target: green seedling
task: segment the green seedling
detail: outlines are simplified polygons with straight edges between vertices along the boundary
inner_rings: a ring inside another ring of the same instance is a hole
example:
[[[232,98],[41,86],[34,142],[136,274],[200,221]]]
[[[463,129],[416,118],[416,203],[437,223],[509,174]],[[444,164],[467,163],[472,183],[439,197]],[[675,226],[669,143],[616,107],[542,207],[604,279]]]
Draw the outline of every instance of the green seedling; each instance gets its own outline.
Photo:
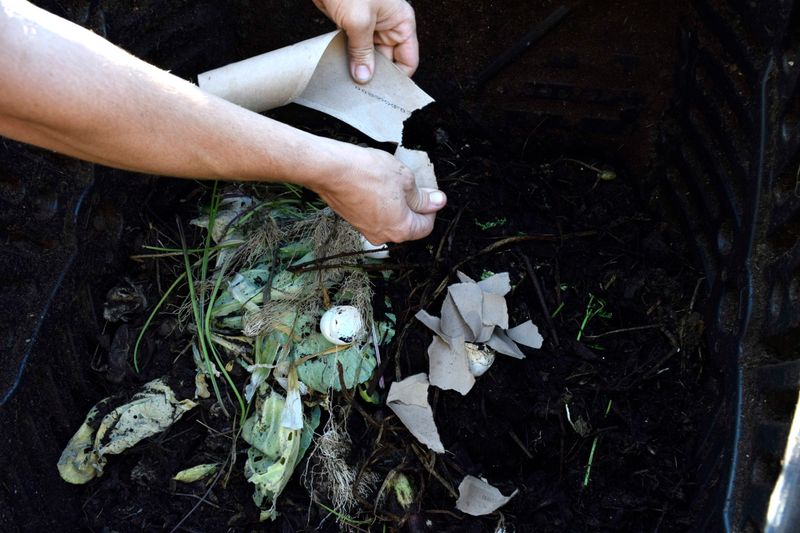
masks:
[[[592,467],[599,436],[594,436],[587,465],[583,481],[583,488],[587,487],[589,483],[591,472]]]
[[[152,251],[173,254],[181,254],[185,251],[180,248],[173,248],[147,245],[143,245],[142,248]],[[240,246],[243,242],[238,240],[236,241],[229,241],[214,246],[209,249],[214,252],[227,248]],[[205,248],[186,249],[187,253],[199,253],[204,252]]]
[[[483,231],[487,231],[488,230],[496,227],[505,225],[507,223],[507,219],[505,217],[501,217],[493,220],[488,221],[484,222],[481,222],[476,219],[474,221],[477,226]]]
[[[362,383],[358,388],[359,394],[362,399],[366,402],[375,405],[379,405],[380,401],[380,397],[376,390],[371,393],[373,394],[369,394],[367,389]]]
[[[599,438],[599,435],[596,435],[593,440],[584,476],[583,483],[583,488],[587,487],[590,479],[591,471]],[[604,420],[610,412],[612,405],[612,400],[608,400],[606,408],[603,416]]]
[[[589,322],[595,317],[599,317],[604,319],[608,319],[612,317],[612,313],[605,311],[606,302],[600,298],[589,292],[589,300],[577,335],[576,340],[580,341],[584,333],[584,331]]]
[[[164,293],[148,317],[138,336],[134,347],[133,358],[134,368],[137,374],[140,372],[139,365],[139,351],[141,342],[152,321],[155,317],[171,293],[186,276],[185,272],[176,278]]]
[[[341,523],[354,527],[369,525],[371,525],[374,523],[374,519],[366,520],[358,520],[335,510],[331,508],[320,502],[316,503],[326,511],[336,517]]]
[[[489,270],[483,270],[480,276],[480,280],[484,280],[489,278],[494,275],[495,275],[495,273]]]
[[[184,265],[189,288],[192,313],[197,331],[198,348],[206,368],[206,373],[211,379],[216,398],[226,416],[230,416],[225,406],[217,381],[215,369],[220,372],[231,389],[240,407],[240,423],[244,422],[247,414],[247,410],[243,399],[221,360],[212,340],[210,324],[213,306],[216,300],[227,264],[223,264],[217,274],[208,307],[205,306],[205,291],[195,292],[193,271],[182,230],[179,227],[181,242],[183,247]],[[207,233],[200,264],[200,286],[205,288],[208,275],[208,267],[212,249],[211,241],[214,224],[220,201],[217,182],[215,182],[212,192],[212,199],[208,224],[209,229]],[[212,363],[212,355],[216,363]]]

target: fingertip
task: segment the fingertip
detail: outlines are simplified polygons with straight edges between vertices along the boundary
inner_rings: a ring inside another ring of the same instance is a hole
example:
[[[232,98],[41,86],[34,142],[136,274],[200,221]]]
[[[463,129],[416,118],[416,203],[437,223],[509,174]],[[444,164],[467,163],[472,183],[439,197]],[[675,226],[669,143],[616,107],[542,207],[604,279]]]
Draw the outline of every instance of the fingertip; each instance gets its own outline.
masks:
[[[351,68],[351,73],[354,80],[360,83],[366,83],[370,81],[372,77],[372,69],[368,65],[362,64],[354,64]]]
[[[430,192],[428,196],[431,206],[436,209],[440,209],[444,207],[447,201],[446,195],[441,190],[435,190]]]
[[[418,188],[409,203],[409,207],[416,213],[423,214],[431,214],[436,212],[443,208],[447,203],[447,199],[445,193],[436,189],[422,188]]]

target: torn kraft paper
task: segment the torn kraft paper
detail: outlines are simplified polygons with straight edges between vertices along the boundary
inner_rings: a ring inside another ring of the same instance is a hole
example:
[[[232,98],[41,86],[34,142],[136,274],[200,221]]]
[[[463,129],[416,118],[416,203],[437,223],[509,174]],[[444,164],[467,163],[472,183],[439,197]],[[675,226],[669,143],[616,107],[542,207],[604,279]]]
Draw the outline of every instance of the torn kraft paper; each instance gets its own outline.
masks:
[[[407,377],[399,382],[392,383],[386,401],[387,405],[398,417],[410,432],[416,437],[418,441],[437,453],[444,453],[444,448],[441,442],[430,405],[427,398],[429,383],[426,374],[422,373]]]
[[[341,31],[335,31],[290,46],[199,74],[198,83],[201,89],[251,110],[261,112],[294,102],[325,113],[342,120],[380,142],[401,142],[403,123],[413,112],[432,102],[432,98],[423,91],[388,59],[376,53],[373,79],[368,84],[359,84],[351,80],[348,63],[345,34]]]
[[[519,492],[516,490],[508,497],[504,496],[497,488],[482,480],[476,477],[468,475],[463,479],[458,488],[459,493],[459,497],[456,503],[456,508],[465,513],[474,516],[479,516],[492,513],[505,504]]]

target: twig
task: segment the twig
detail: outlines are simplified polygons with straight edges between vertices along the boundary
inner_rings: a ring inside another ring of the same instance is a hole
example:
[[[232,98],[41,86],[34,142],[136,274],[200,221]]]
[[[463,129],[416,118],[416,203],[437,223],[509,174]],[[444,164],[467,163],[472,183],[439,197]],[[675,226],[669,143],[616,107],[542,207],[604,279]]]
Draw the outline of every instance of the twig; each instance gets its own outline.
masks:
[[[534,286],[540,305],[549,328],[554,342],[557,348],[560,347],[559,337],[553,322],[552,316],[546,303],[542,289],[538,278],[527,255],[520,252],[516,253],[522,260],[526,268],[526,270]]]
[[[698,280],[695,286],[689,307],[689,312],[693,311],[699,291],[701,284],[706,280],[705,276],[698,279]]]
[[[426,470],[437,479],[440,483],[454,498],[458,498],[458,494],[455,490],[435,469],[435,456],[431,459],[430,464],[426,461],[424,452],[419,449],[415,444],[410,444],[413,450]]]
[[[372,253],[372,250],[361,250],[357,251],[343,252],[336,254],[318,258],[311,261],[296,265],[289,266],[286,270],[292,272],[296,272],[306,270],[316,270],[313,268],[307,268],[313,265],[319,266],[331,260],[352,257],[364,256],[365,254]],[[397,244],[391,247],[394,250],[398,249],[406,245],[403,244]],[[348,265],[353,266],[353,263]]]
[[[564,234],[528,234],[509,237],[498,240],[472,255],[460,261],[453,266],[447,276],[442,281],[429,299],[435,300],[445,287],[450,277],[465,264],[481,256],[504,248],[512,245],[525,242],[536,241],[558,242],[574,238],[588,237],[596,235],[598,232],[593,230]]]
[[[437,263],[441,260],[441,255],[443,251],[445,244],[449,238],[452,232],[455,228],[459,222],[468,204],[464,204],[459,210],[451,221],[448,225],[441,239],[434,258],[434,262]]]
[[[612,335],[623,333],[653,329],[661,328],[664,325],[659,323],[660,324],[654,324],[624,328],[608,331],[600,334],[594,335],[583,335],[583,339],[589,340],[593,340]]]
[[[570,13],[570,8],[565,5],[562,5],[554,11],[546,18],[536,24],[520,39],[505,51],[490,62],[477,77],[474,83],[474,87],[476,90],[481,88],[501,70],[519,57],[534,43],[540,39],[559,24]]]
[[[529,459],[533,459],[533,456],[528,449],[524,444],[519,438],[513,430],[509,430],[509,434],[512,439],[522,450]]]
[[[295,273],[300,273],[318,271],[330,269],[351,269],[369,271],[401,270],[408,269],[419,268],[427,265],[410,263],[406,264],[389,264],[385,263],[375,264],[358,264],[348,263],[320,264],[313,262],[300,265],[290,266],[285,270]]]
[[[451,511],[442,509],[426,509],[423,514],[439,514],[448,515],[460,521],[464,521],[464,517],[462,514],[461,516]]]
[[[199,496],[194,494],[188,493],[173,492],[171,495],[178,496],[186,497],[200,500],[201,503],[206,503],[206,504],[218,509],[223,509],[219,505],[206,499],[204,499]]]
[[[354,401],[354,395],[347,387],[344,376],[344,370],[341,362],[337,360],[337,367],[341,390],[341,391],[349,405],[355,408],[370,425],[377,428],[381,428],[383,426],[376,421],[361,407],[357,401]]]
[[[206,499],[221,477],[224,470],[224,466],[221,467],[210,484],[208,488],[202,496],[194,505],[183,517],[170,531],[170,533],[173,533],[179,529],[180,529],[183,524],[195,511]]]

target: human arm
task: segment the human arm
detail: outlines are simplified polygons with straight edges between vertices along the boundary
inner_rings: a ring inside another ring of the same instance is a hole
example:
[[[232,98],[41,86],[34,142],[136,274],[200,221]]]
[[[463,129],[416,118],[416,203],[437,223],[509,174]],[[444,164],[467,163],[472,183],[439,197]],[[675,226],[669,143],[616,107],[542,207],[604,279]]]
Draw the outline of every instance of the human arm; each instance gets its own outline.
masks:
[[[406,0],[313,0],[317,7],[347,33],[351,75],[356,82],[364,83],[372,79],[374,71],[374,50],[376,49],[409,76],[415,72],[419,62],[419,51],[414,10]]]
[[[0,134],[107,166],[163,175],[234,180],[287,181],[311,188],[375,244],[420,238],[431,232],[434,212],[445,204],[431,202],[431,193],[415,188],[411,172],[387,153],[315,136],[251,112],[206,93],[191,84],[134,57],[92,33],[21,0],[0,0]]]

